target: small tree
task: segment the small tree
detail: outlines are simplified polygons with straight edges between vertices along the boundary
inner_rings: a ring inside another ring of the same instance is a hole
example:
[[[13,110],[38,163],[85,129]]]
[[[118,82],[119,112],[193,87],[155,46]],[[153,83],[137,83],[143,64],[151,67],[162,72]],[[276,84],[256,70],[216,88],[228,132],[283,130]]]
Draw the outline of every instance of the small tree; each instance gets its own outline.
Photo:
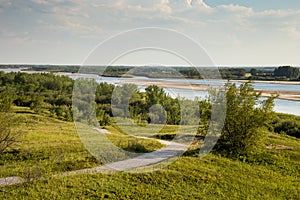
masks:
[[[274,71],[274,75],[280,77],[284,77],[288,78],[295,79],[299,78],[300,74],[300,70],[297,68],[289,66],[283,66],[276,68]]]
[[[235,84],[227,83],[225,86],[226,93],[227,109],[225,122],[222,134],[218,142],[216,147],[217,151],[227,156],[236,158],[242,156],[247,157],[258,152],[264,145],[265,132],[261,130],[271,119],[273,110],[274,102],[274,96],[271,97],[265,100],[260,100],[261,94],[254,91],[254,89],[249,81],[248,83],[242,84],[238,89]]]
[[[38,97],[34,97],[30,105],[30,108],[36,113],[41,113],[43,105],[44,105],[44,98],[40,96],[36,96]]]
[[[11,88],[2,88],[2,91],[0,91],[0,153],[2,153],[9,148],[10,148],[16,143],[20,133],[12,130],[11,127],[17,124],[18,120],[14,118],[10,112],[12,107],[14,98],[13,97],[14,90]]]
[[[13,95],[13,91],[8,89],[3,90],[5,91],[0,91],[0,112],[9,112],[11,109],[13,102],[14,99],[12,93]]]
[[[250,72],[252,76],[256,76],[258,72],[258,70],[254,68],[251,68]]]
[[[12,127],[19,123],[19,120],[13,117],[12,114],[8,113],[0,112],[0,153],[2,153],[8,149],[13,147],[18,141],[18,139],[21,133],[18,131],[12,130]]]

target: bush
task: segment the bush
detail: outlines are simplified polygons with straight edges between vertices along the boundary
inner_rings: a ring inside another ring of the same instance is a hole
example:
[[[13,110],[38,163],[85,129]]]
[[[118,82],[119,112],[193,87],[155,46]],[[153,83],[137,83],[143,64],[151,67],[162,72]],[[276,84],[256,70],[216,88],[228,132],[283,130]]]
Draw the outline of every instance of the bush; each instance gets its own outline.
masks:
[[[263,101],[260,100],[260,93],[255,92],[250,82],[243,84],[238,88],[233,84],[229,83],[225,85],[226,101],[227,108],[223,131],[215,149],[220,153],[229,157],[238,158],[242,157],[245,158],[257,153],[264,148],[265,131],[261,130],[261,128],[267,125],[272,118],[274,102],[274,96]]]
[[[14,93],[12,89],[4,88],[2,92],[0,89],[0,112],[9,112],[11,109],[11,107],[13,103],[13,96],[12,94]]]
[[[282,133],[283,132],[288,135],[295,137],[300,138],[300,122],[299,122],[295,120],[284,120],[275,125],[274,130],[274,132],[278,133]]]
[[[17,126],[15,125],[19,123],[19,120],[9,113],[2,113],[4,112],[0,113],[0,153],[2,153],[8,149],[11,148],[18,143],[18,139],[21,133],[20,131],[14,131],[10,128],[13,126]]]

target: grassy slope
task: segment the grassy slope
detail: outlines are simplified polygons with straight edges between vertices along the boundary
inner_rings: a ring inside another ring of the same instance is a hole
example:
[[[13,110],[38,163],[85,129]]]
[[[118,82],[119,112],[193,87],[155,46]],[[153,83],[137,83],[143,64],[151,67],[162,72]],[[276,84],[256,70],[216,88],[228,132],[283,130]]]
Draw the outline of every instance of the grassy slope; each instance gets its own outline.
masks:
[[[24,134],[23,138],[21,139],[22,143],[18,145],[17,150],[15,151],[0,155],[0,177],[14,176],[18,176],[26,178],[33,178],[37,176],[47,176],[61,172],[97,166],[101,165],[85,148],[77,134],[74,123],[62,121],[31,113],[30,109],[22,108],[15,108],[21,120],[21,124],[15,128],[21,130]],[[115,133],[108,136],[114,144],[130,151],[138,150],[142,152],[149,152],[162,147],[162,145],[156,141],[150,140],[136,139],[132,137],[123,135],[115,131]]]
[[[131,199],[212,199],[220,198],[225,199],[300,199],[300,193],[300,140],[286,136],[270,134],[267,143],[280,144],[293,147],[293,150],[268,150],[269,156],[265,158],[265,163],[261,164],[235,161],[210,154],[201,160],[196,155],[183,156],[166,168],[155,172],[134,174],[128,173],[81,175],[61,178],[57,177],[18,185],[0,188],[0,199],[81,199],[85,198],[94,199],[104,198]],[[21,128],[27,132],[19,152],[14,155],[1,155],[0,172],[1,177],[12,175],[26,176],[30,172],[33,176],[38,175],[41,170],[44,177],[54,173],[99,165],[84,148],[75,132],[73,124],[30,114],[19,114],[26,118],[27,124],[23,123]],[[117,130],[110,129],[117,134]]]

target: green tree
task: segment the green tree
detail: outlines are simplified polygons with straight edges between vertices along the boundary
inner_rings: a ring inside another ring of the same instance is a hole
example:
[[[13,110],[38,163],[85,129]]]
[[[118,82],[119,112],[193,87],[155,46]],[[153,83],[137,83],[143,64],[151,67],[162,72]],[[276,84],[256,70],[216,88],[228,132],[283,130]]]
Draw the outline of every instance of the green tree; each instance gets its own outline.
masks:
[[[0,115],[0,153],[2,153],[8,149],[13,147],[17,142],[18,144],[18,139],[21,134],[21,133],[22,132],[13,130],[12,127],[17,125],[19,122],[20,121],[11,115],[13,114],[1,112]]]
[[[96,111],[98,122],[99,120],[99,125],[102,126],[106,126],[111,125],[112,120],[109,114],[108,114],[103,110],[100,108],[99,110],[97,107],[97,113]]]
[[[38,97],[34,97],[31,104],[30,103],[30,108],[36,113],[41,113],[44,103],[44,98],[41,96],[36,96]]]
[[[113,110],[113,115],[114,113],[115,117],[123,117],[127,118],[130,117],[130,110],[129,112],[130,101],[133,95],[138,92],[138,89],[136,85],[132,84],[123,84],[125,85],[115,87],[115,89],[114,89],[111,102]]]
[[[4,91],[1,91],[0,94],[0,112],[9,112],[11,109],[13,102],[14,99],[12,94],[14,93],[10,90],[7,90],[5,87]]]
[[[150,122],[158,123],[165,123],[166,119],[164,118],[166,118],[163,105],[164,105],[164,102],[167,98],[167,96],[162,88],[157,87],[159,86],[154,85],[150,85],[145,89],[146,93],[146,107],[145,111],[149,112],[147,121]]]
[[[167,124],[171,124],[176,125],[180,124],[181,120],[181,109],[180,103],[178,98],[174,99],[168,96],[164,99],[163,106],[165,108],[167,115]]]
[[[297,68],[289,66],[283,66],[276,68],[274,71],[274,75],[280,77],[284,77],[292,79],[296,79],[299,78],[300,74],[300,70]]]
[[[252,76],[256,76],[258,72],[258,70],[254,68],[251,68],[250,72]]]
[[[262,129],[272,118],[274,102],[274,96],[264,100],[260,100],[261,94],[254,91],[252,84],[248,82],[237,88],[235,84],[228,83],[225,85],[227,110],[223,131],[219,140],[216,146],[216,150],[227,156],[237,158],[241,156],[244,157],[248,157],[260,151],[264,146],[265,133]]]
[[[166,95],[163,89],[158,87],[159,86],[153,85],[148,86],[145,90],[146,90],[147,104],[149,109],[152,105],[158,104],[161,104],[165,98],[166,96]]]
[[[211,101],[206,99],[204,100],[197,100],[199,105],[200,119],[198,131],[198,133],[202,135],[206,135],[209,128],[209,126],[211,118],[212,107],[210,102]]]

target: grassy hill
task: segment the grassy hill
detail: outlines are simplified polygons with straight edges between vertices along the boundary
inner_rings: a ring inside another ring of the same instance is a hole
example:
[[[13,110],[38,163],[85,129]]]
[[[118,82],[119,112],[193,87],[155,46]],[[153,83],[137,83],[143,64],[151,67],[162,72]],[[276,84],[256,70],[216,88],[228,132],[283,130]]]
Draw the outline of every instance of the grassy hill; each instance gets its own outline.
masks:
[[[95,174],[85,174],[62,177],[55,177],[54,174],[101,165],[101,163],[92,157],[80,141],[73,123],[59,120],[31,113],[29,109],[17,107],[14,112],[21,118],[21,124],[15,128],[20,130],[24,133],[19,146],[12,151],[0,155],[0,177],[17,176],[27,179],[38,178],[43,179],[12,186],[0,187],[0,199],[300,199],[300,140],[289,136],[270,133],[267,140],[267,149],[264,156],[252,162],[244,162],[221,157],[217,155],[211,154],[202,159],[198,158],[196,152],[190,151],[169,166],[159,171],[144,173],[132,173],[126,172]],[[163,146],[154,140],[135,139],[130,136],[124,135],[112,127],[107,127],[113,133],[110,138],[117,146],[134,151],[149,152],[160,148]],[[136,145],[145,147],[136,149]]]

